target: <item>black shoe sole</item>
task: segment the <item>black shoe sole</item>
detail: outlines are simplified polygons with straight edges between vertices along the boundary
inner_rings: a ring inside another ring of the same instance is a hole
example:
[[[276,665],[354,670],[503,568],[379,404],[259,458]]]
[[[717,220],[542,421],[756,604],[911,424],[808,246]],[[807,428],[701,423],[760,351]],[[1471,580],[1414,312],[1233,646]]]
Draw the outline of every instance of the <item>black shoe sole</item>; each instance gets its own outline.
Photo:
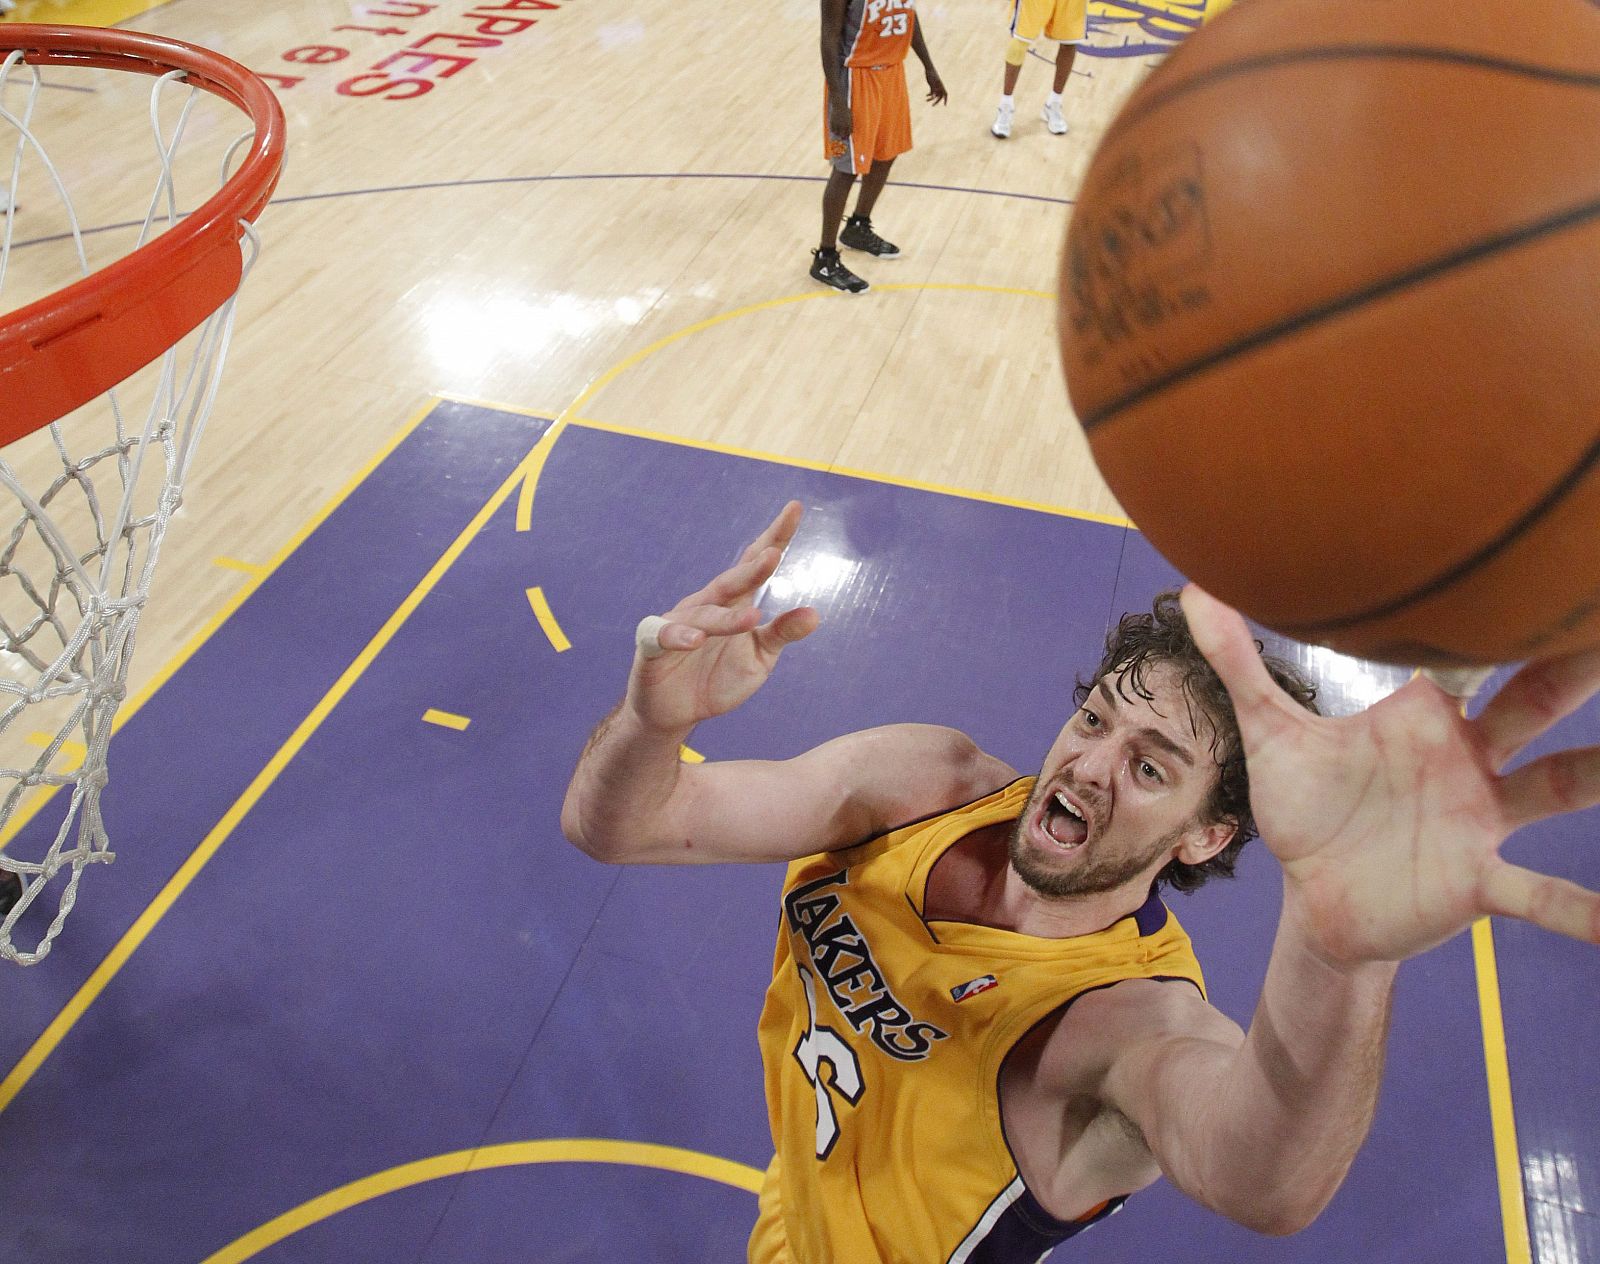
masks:
[[[811,276],[812,281],[844,294],[854,296],[866,293],[870,290],[870,284],[866,285],[859,289],[851,289],[836,285],[825,279]]]

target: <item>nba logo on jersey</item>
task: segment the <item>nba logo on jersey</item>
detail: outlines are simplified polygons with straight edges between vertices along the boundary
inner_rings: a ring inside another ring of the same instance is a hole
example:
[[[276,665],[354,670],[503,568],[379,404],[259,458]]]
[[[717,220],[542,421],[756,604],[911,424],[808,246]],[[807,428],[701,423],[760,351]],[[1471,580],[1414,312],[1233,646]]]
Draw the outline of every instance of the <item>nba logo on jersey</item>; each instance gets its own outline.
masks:
[[[998,979],[992,975],[985,975],[951,989],[951,994],[954,1001],[960,1002],[998,986]]]

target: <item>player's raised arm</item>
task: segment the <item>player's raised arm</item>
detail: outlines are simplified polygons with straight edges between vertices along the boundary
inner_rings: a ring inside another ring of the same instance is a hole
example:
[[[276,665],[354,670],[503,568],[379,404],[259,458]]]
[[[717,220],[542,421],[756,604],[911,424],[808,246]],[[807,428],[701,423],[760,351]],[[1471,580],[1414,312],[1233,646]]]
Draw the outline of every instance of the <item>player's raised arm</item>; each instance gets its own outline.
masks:
[[[1235,706],[1250,772],[1251,803],[1264,839],[1284,870],[1283,907],[1266,979],[1249,1030],[1243,1034],[1195,997],[1169,988],[1159,1005],[1136,1005],[1127,984],[1084,1000],[1082,1013],[1068,1016],[1107,1049],[1100,1097],[1134,1123],[1168,1178],[1213,1209],[1265,1232],[1291,1232],[1312,1221],[1340,1185],[1372,1121],[1383,1065],[1392,981],[1398,962],[1444,942],[1487,913],[1510,915],[1574,938],[1600,944],[1600,894],[1514,866],[1498,855],[1504,839],[1523,824],[1600,803],[1600,748],[1557,752],[1503,776],[1500,771],[1521,748],[1600,691],[1600,649],[1526,666],[1472,721],[1435,685],[1419,678],[1360,715],[1334,719],[1313,715],[1292,703],[1266,675],[1241,617],[1194,588],[1184,605],[1196,641],[1221,676]]]
[[[846,846],[928,812],[942,810],[997,788],[1015,775],[957,731],[929,725],[895,725],[848,734],[788,760],[683,763],[679,753],[695,724],[741,706],[769,678],[784,648],[812,633],[819,617],[811,607],[791,608],[763,625],[754,597],[775,571],[801,520],[801,506],[792,501],[735,564],[663,615],[644,621],[624,701],[600,723],[583,751],[565,797],[560,821],[567,838],[596,859],[618,863],[692,863],[784,860]]]

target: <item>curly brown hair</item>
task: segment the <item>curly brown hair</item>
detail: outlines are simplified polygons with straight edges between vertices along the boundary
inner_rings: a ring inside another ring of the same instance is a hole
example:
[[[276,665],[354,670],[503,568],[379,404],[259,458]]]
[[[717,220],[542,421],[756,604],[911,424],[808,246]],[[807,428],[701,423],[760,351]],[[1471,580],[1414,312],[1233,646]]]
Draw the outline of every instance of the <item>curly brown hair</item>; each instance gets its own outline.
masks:
[[[1235,826],[1234,836],[1218,854],[1197,866],[1173,860],[1157,874],[1156,883],[1188,894],[1213,877],[1232,877],[1241,849],[1258,833],[1250,806],[1247,768],[1234,708],[1223,684],[1194,641],[1174,589],[1157,595],[1150,614],[1125,614],[1107,637],[1103,657],[1090,680],[1078,679],[1073,697],[1079,709],[1102,679],[1111,677],[1120,696],[1127,700],[1130,692],[1148,702],[1154,698],[1145,681],[1152,668],[1167,666],[1175,670],[1195,733],[1202,731],[1194,710],[1198,707],[1211,729],[1210,752],[1218,768],[1218,778],[1199,813],[1202,824],[1225,823]],[[1300,705],[1317,714],[1315,686],[1293,664],[1264,652],[1264,644],[1258,640],[1255,645],[1272,679]]]

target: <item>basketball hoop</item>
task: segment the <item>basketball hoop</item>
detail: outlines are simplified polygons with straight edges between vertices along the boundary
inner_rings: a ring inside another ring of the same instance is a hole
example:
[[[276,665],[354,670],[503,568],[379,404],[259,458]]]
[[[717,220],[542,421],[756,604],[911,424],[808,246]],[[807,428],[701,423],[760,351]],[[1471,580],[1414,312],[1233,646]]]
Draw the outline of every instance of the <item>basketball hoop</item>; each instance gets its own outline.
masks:
[[[20,878],[22,892],[0,922],[0,957],[26,965],[44,958],[73,906],[84,867],[113,859],[99,809],[108,745],[159,550],[219,385],[240,285],[259,251],[253,223],[271,196],[284,160],[284,117],[267,84],[242,66],[208,50],[164,37],[110,29],[8,24],[0,27],[0,143],[0,224],[0,347],[0,723],[0,871]],[[65,812],[30,856],[16,854],[20,832],[59,790],[71,788]],[[77,155],[143,152],[153,138],[155,159],[140,175],[100,161],[74,172]],[[42,67],[98,85],[48,105]],[[150,76],[148,103],[119,109],[129,81],[106,70]],[[92,267],[86,239],[112,240],[122,230],[133,238]],[[115,223],[123,185],[139,189],[138,222]],[[215,191],[193,211],[180,210],[179,196],[199,180]],[[124,150],[111,129],[136,124],[145,140]],[[79,210],[105,228],[81,228]],[[19,926],[34,948],[14,946]]]

